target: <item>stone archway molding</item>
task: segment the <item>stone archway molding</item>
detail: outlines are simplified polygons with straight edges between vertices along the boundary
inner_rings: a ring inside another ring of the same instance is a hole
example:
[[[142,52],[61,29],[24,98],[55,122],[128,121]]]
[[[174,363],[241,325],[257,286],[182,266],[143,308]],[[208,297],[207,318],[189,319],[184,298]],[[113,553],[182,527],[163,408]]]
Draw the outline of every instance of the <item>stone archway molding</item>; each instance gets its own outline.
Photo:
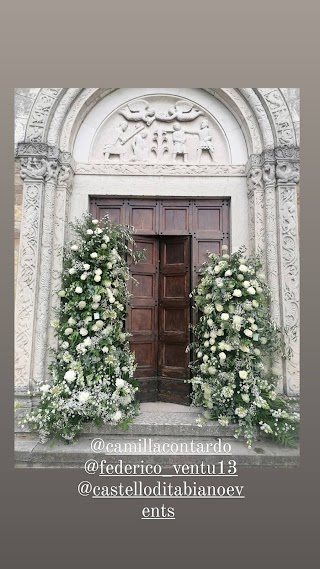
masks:
[[[18,144],[17,154],[21,161],[21,176],[23,180],[23,205],[16,300],[15,382],[17,391],[24,395],[33,387],[33,381],[44,381],[48,360],[48,345],[54,345],[53,333],[49,326],[54,314],[56,300],[53,293],[59,288],[59,277],[62,265],[62,248],[65,241],[69,202],[76,165],[72,155],[74,140],[81,124],[95,104],[116,89],[45,88],[40,91],[31,110],[27,124],[24,142]],[[270,88],[205,89],[213,96],[220,100],[232,113],[240,125],[247,144],[249,159],[246,165],[236,165],[233,175],[247,175],[249,216],[250,250],[262,253],[269,284],[272,290],[272,313],[275,321],[287,331],[287,344],[294,357],[289,361],[279,361],[274,365],[283,373],[285,393],[295,396],[299,391],[299,284],[296,186],[299,181],[299,155],[292,119],[285,100],[280,90]],[[210,174],[205,168],[196,175],[230,175],[230,169],[224,174],[223,165]]]

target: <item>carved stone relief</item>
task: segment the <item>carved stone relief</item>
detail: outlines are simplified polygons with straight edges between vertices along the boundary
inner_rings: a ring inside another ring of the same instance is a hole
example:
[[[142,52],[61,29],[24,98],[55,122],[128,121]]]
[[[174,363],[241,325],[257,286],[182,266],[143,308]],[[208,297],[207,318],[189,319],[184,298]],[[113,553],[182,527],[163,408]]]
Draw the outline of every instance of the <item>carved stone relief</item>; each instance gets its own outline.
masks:
[[[130,102],[109,117],[98,131],[92,146],[90,162],[111,164],[118,163],[173,164],[230,164],[230,158],[227,142],[222,131],[213,118],[189,101],[176,98],[172,96],[151,96],[147,99],[139,99]]]

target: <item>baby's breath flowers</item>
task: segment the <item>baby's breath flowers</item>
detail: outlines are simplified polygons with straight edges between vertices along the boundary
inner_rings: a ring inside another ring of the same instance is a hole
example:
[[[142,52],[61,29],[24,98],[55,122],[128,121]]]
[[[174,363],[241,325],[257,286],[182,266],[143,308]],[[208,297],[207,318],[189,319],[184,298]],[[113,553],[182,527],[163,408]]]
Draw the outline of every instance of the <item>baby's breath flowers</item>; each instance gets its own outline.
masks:
[[[56,319],[52,324],[58,339],[58,346],[50,366],[52,381],[38,385],[40,400],[38,408],[31,412],[23,421],[39,432],[42,443],[52,436],[58,436],[70,443],[79,433],[86,421],[124,425],[135,416],[138,404],[135,399],[137,384],[133,377],[136,365],[134,355],[129,348],[128,335],[125,331],[125,307],[129,299],[127,284],[129,273],[126,256],[130,255],[135,260],[136,256],[132,250],[132,228],[110,223],[106,216],[100,223],[89,214],[72,226],[78,236],[77,241],[67,244],[64,250],[64,264],[59,292],[60,302]]]
[[[276,393],[277,376],[271,371],[265,370],[264,360],[266,356],[272,356],[282,350],[281,334],[272,321],[269,308],[270,292],[261,269],[261,263],[257,256],[246,258],[244,248],[232,255],[227,255],[228,247],[223,245],[221,256],[210,252],[207,262],[202,265],[200,285],[191,293],[198,313],[198,324],[193,328],[194,342],[187,347],[187,351],[192,351],[195,360],[190,364],[193,374],[191,381],[193,388],[192,398],[195,405],[205,407],[205,418],[216,419],[222,425],[238,424],[236,435],[242,434],[250,447],[257,428],[281,443],[289,445],[294,443],[294,435],[297,428],[297,417],[292,413],[284,397]]]

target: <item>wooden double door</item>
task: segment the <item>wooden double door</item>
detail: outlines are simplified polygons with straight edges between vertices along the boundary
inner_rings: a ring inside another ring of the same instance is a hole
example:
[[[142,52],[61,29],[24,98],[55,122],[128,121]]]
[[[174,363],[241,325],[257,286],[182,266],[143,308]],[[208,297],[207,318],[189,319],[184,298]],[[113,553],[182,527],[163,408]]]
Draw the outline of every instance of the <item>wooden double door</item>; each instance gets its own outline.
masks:
[[[128,328],[132,335],[130,341],[131,350],[135,352],[137,363],[136,377],[140,379],[140,400],[145,401],[154,401],[158,400],[183,404],[189,404],[190,385],[184,381],[189,378],[189,358],[186,349],[189,342],[190,302],[190,236],[164,237],[155,237],[135,236],[135,248],[144,250],[146,256],[142,262],[130,265],[130,271],[133,279],[130,284],[131,300],[128,307],[127,320]]]
[[[130,291],[133,296],[127,309],[127,329],[132,334],[130,343],[138,364],[136,374],[140,384],[140,396],[143,401],[163,401],[189,404],[189,384],[184,383],[189,376],[189,354],[184,351],[189,342],[189,322],[194,320],[195,311],[190,311],[189,292],[197,285],[202,264],[207,258],[207,251],[220,254],[222,244],[229,244],[229,221],[230,201],[226,198],[187,198],[127,197],[95,196],[90,199],[90,211],[95,218],[100,219],[107,214],[112,222],[131,225],[136,231],[134,238],[138,248],[145,249],[146,255],[144,261],[138,264],[130,264],[131,274],[139,284],[130,283]]]

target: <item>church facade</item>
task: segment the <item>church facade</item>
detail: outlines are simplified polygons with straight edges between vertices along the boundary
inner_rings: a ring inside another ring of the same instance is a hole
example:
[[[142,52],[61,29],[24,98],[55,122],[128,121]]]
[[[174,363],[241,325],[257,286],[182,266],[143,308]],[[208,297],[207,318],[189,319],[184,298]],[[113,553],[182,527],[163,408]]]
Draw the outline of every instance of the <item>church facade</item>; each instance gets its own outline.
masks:
[[[188,375],[188,360],[185,348],[189,340],[189,324],[192,318],[189,294],[197,282],[199,270],[209,251],[219,253],[223,244],[233,252],[244,246],[249,253],[260,253],[267,280],[272,292],[271,310],[273,319],[283,330],[290,358],[272,363],[283,379],[279,389],[289,396],[299,396],[299,241],[298,218],[299,174],[299,94],[298,89],[254,88],[44,88],[16,90],[16,228],[15,385],[16,397],[24,411],[32,406],[30,395],[36,383],[46,380],[50,353],[56,342],[51,324],[57,304],[63,245],[73,237],[68,224],[89,210],[98,220],[108,213],[111,220],[135,226],[137,246],[147,251],[145,261],[131,267],[132,276],[140,283],[138,288],[132,287],[132,298],[127,313],[127,324],[138,363],[137,375],[141,384],[142,400],[186,403],[185,379]]]

